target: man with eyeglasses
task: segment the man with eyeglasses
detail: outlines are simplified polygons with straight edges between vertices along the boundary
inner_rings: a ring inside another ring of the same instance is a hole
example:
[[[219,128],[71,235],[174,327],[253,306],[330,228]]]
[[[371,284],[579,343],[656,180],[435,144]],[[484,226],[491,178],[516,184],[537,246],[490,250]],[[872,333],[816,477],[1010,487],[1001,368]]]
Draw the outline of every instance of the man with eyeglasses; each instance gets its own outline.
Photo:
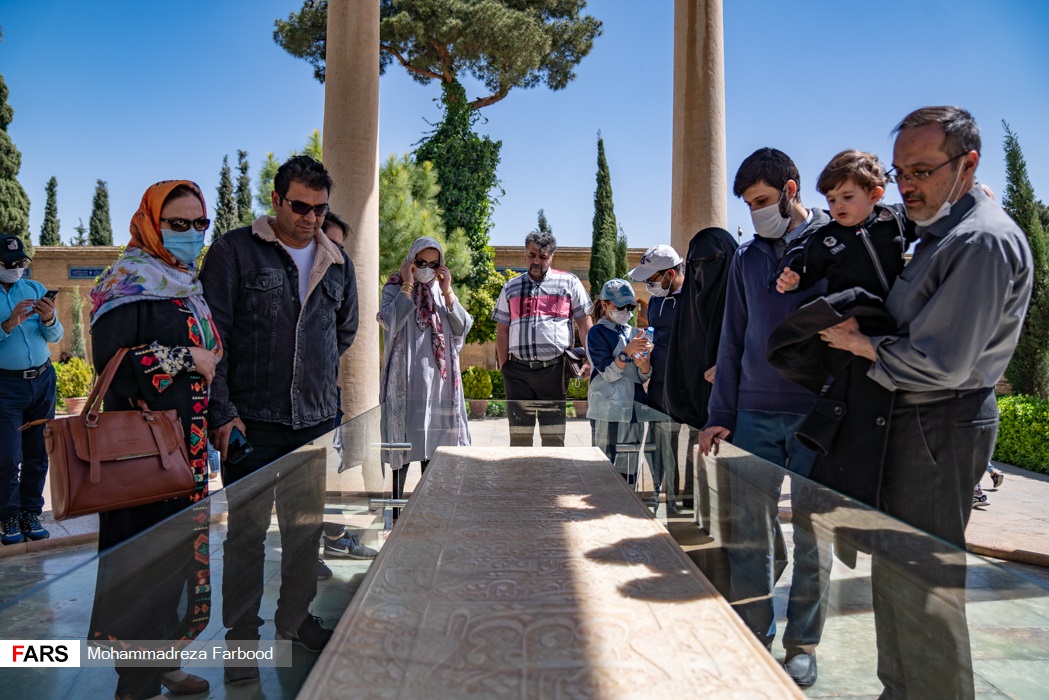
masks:
[[[667,514],[677,513],[676,493],[678,472],[677,467],[678,437],[680,425],[669,420],[663,398],[670,338],[677,312],[677,302],[684,283],[685,261],[672,246],[664,244],[651,247],[642,255],[638,266],[628,272],[631,281],[645,283],[648,292],[647,325],[654,329],[653,349],[651,353],[652,373],[647,389],[648,406],[654,409],[664,418],[649,421],[651,441],[655,448],[649,463],[653,473],[654,493],[650,504],[658,507],[658,497],[662,486],[665,495]]]
[[[525,238],[527,272],[508,281],[501,290],[493,314],[497,327],[497,360],[502,371],[507,402],[511,446],[531,446],[537,418],[539,426],[543,446],[564,446],[566,386],[564,374],[565,352],[573,346],[573,323],[583,344],[593,323],[590,317],[593,307],[584,287],[576,276],[568,272],[552,269],[556,240],[551,233],[532,231]]]
[[[54,303],[41,284],[23,277],[30,260],[25,253],[22,241],[15,235],[0,235],[0,379],[0,543],[7,545],[48,538],[50,533],[39,524],[43,506],[43,492],[48,466],[43,424],[19,432],[21,425],[37,420],[55,418],[56,374],[51,364],[49,343],[58,343],[63,336],[63,329],[57,318]]]
[[[282,539],[281,589],[274,620],[277,635],[318,653],[332,636],[307,609],[317,592],[317,551],[322,525],[323,477],[304,465],[256,494],[237,489],[237,482],[334,429],[338,410],[337,380],[339,357],[353,342],[358,326],[356,278],[352,261],[322,232],[332,180],[322,164],[307,156],[295,156],[283,164],[276,174],[271,195],[275,216],[261,216],[249,226],[230,231],[212,244],[206,256],[200,277],[225,349],[212,383],[209,408],[213,442],[223,456],[222,473],[230,501],[228,534],[224,549],[223,616],[227,640],[258,640],[263,586],[264,544],[275,498]],[[258,682],[258,668],[227,667],[226,682],[233,684]],[[234,461],[229,452],[230,438],[236,430],[254,450]]]
[[[971,513],[973,489],[983,475],[994,448],[998,417],[994,386],[1007,367],[1017,343],[1031,295],[1034,263],[1024,233],[975,180],[981,145],[979,129],[970,112],[954,106],[918,108],[897,124],[893,156],[894,174],[908,217],[917,223],[920,238],[913,257],[891,289],[885,304],[898,327],[894,335],[869,337],[861,333],[854,318],[820,333],[830,345],[874,362],[867,375],[894,393],[878,506],[888,514],[934,536],[894,538],[888,530],[873,554],[871,578],[878,648],[878,674],[885,687],[884,698],[925,697],[973,698],[974,688],[965,611],[965,528]]]

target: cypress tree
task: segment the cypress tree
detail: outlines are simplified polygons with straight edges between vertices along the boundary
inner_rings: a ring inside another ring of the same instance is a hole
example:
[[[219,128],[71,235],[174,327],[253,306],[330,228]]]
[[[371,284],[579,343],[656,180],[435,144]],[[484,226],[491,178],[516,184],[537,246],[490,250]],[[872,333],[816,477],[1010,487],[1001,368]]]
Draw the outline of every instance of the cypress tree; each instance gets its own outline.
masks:
[[[14,110],[7,102],[9,91],[1,74],[0,77],[0,231],[16,235],[22,239],[27,255],[33,255],[33,246],[29,230],[29,218],[30,202],[27,194],[17,179],[21,163],[21,154],[10,138],[7,129],[13,118]]]
[[[628,248],[627,237],[621,225],[618,228],[617,248],[616,263],[616,270],[615,274],[617,278],[623,279],[627,279],[627,275],[629,271],[629,267],[627,258]]]
[[[237,180],[235,193],[238,219],[241,226],[250,226],[254,219],[254,213],[252,207],[251,178],[249,172],[248,152],[238,149],[238,168],[239,174]]]
[[[82,221],[82,219],[78,219],[79,223],[74,229],[77,235],[72,238],[70,242],[71,246],[83,247],[88,245],[87,230]]]
[[[594,212],[592,235],[592,246],[589,273],[590,290],[591,296],[596,297],[604,283],[616,276],[617,236],[617,226],[614,211],[610,174],[606,158],[603,139],[599,132],[597,141],[598,151],[596,180],[597,184],[594,197]]]
[[[1025,234],[1032,252],[1034,275],[1031,299],[1017,347],[1006,373],[1006,377],[1016,392],[1033,395],[1042,398],[1049,398],[1049,242],[1040,220],[1038,203],[1028,177],[1026,165],[1017,136],[1003,120],[1005,132],[1004,144],[1007,182],[1002,205]]]
[[[75,357],[86,359],[86,354],[83,329],[83,298],[81,294],[79,286],[74,287],[70,306],[72,321],[70,354]]]
[[[44,219],[41,229],[39,242],[41,246],[59,246],[63,245],[60,233],[60,223],[57,213],[57,179],[52,175],[46,186],[46,201]]]
[[[540,208],[537,213],[538,217],[537,228],[538,232],[553,233],[553,230],[549,223],[545,214],[544,209]]]
[[[464,88],[458,82],[444,85],[442,99],[444,117],[437,127],[420,145],[415,154],[417,162],[430,161],[437,173],[440,190],[437,196],[437,203],[443,211],[446,230],[462,228],[466,233],[473,254],[473,270],[464,282],[469,289],[477,289],[485,285],[494,271],[494,252],[489,244],[489,235],[492,225],[491,215],[495,202],[490,192],[499,185],[496,171],[500,158],[501,141],[492,141],[489,137],[476,134],[472,127],[479,116],[468,107]]]
[[[223,157],[223,162],[220,172],[220,182],[217,188],[217,199],[215,207],[215,218],[212,230],[211,243],[215,241],[225,233],[237,227],[239,223],[237,207],[237,202],[234,196],[234,187],[231,177],[231,172],[228,160],[228,155]]]
[[[98,178],[93,199],[92,212],[89,222],[88,244],[95,246],[113,246],[113,238],[109,207],[107,183]]]

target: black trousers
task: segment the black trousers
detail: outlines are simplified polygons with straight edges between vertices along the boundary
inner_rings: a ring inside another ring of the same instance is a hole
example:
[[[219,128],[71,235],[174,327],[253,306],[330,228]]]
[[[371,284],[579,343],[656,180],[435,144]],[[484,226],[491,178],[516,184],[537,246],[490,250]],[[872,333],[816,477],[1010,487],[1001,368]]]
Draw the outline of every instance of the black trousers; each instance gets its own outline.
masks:
[[[974,698],[974,686],[965,608],[966,565],[964,532],[972,510],[972,493],[993,454],[999,416],[993,389],[988,388],[945,401],[917,406],[898,406],[893,410],[879,504],[882,511],[933,536],[888,527],[876,533],[871,575],[878,654],[878,675],[885,688],[882,698]]]
[[[543,446],[564,447],[566,412],[566,389],[563,355],[560,361],[546,368],[533,369],[512,360],[505,362],[501,369],[506,393],[511,446],[532,446],[535,425],[538,421]]]
[[[264,585],[265,542],[275,502],[281,538],[281,582],[274,622],[278,632],[295,632],[308,615],[308,609],[317,592],[316,564],[322,527],[325,474],[323,458],[305,461],[285,456],[336,427],[332,422],[297,430],[279,424],[244,421],[253,452],[238,463],[222,462],[222,476],[229,507],[223,563],[223,624],[227,629],[226,640],[257,640],[263,620],[259,615]]]

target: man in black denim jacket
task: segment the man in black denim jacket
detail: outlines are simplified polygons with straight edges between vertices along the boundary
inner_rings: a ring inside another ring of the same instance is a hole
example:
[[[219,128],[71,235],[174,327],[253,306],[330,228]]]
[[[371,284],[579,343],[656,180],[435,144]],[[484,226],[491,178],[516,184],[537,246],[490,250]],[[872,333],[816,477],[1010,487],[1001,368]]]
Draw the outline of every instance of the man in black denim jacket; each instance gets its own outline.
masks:
[[[224,558],[223,615],[228,640],[259,640],[265,539],[275,498],[282,537],[282,582],[274,621],[278,635],[318,652],[332,634],[307,612],[316,591],[316,564],[323,500],[323,472],[290,458],[262,475],[239,485],[235,483],[334,429],[338,407],[337,378],[340,356],[352,343],[359,325],[354,264],[322,231],[332,181],[322,164],[306,156],[296,156],[281,166],[275,178],[272,199],[276,217],[261,216],[251,226],[230,231],[212,244],[199,275],[225,350],[211,385],[209,408],[212,440],[223,456],[222,473],[230,508]],[[233,429],[240,430],[254,450],[235,462],[226,458]],[[257,669],[227,668],[227,683],[257,681]]]

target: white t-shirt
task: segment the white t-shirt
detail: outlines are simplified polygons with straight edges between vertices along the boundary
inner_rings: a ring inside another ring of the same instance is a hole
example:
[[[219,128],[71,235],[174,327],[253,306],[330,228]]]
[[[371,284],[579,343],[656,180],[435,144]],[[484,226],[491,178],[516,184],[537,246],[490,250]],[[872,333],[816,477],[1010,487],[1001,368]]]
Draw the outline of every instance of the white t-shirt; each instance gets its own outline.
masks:
[[[281,243],[282,247],[287,251],[294,261],[298,269],[298,288],[300,303],[304,303],[308,290],[309,276],[313,266],[316,254],[317,244],[315,238],[304,248],[293,248]]]

